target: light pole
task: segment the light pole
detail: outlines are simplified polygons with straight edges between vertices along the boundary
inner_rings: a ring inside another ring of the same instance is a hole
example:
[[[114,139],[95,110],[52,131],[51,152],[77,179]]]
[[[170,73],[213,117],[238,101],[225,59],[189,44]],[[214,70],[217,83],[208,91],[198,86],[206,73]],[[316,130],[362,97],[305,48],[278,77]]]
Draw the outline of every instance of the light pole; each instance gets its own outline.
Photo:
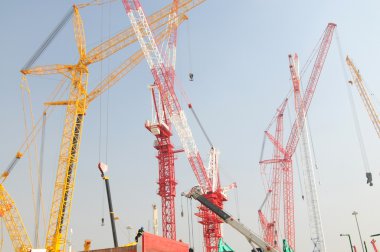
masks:
[[[358,212],[355,211],[351,214],[355,216],[355,218],[358,230],[361,243],[362,249],[363,252],[365,252],[364,248],[361,234],[357,218]]]
[[[353,250],[352,242],[351,239],[350,234],[340,234],[340,236],[347,236],[349,239],[350,246],[351,250],[351,252],[355,252]]]

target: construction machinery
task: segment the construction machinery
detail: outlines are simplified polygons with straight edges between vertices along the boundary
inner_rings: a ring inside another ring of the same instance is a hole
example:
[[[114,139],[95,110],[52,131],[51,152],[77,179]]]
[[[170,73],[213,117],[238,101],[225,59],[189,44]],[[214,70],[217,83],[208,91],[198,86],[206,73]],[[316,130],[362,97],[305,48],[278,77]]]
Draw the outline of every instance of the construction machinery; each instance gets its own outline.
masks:
[[[108,166],[107,165],[103,163],[99,163],[98,166],[99,171],[101,172],[101,176],[102,178],[105,182],[106,189],[108,202],[109,208],[110,219],[111,223],[112,233],[113,238],[114,246],[116,249],[118,246],[118,242],[115,223],[115,217],[112,202],[110,187],[109,182],[109,177],[107,176],[105,176],[105,172],[108,170]]]
[[[379,252],[378,251],[376,244],[376,241],[377,240],[373,239],[372,238],[371,243],[375,252]]]
[[[247,228],[247,227],[238,221],[233,217],[220,208],[207,198],[204,195],[200,186],[194,186],[188,194],[183,195],[189,198],[193,198],[201,203],[205,207],[214,213],[222,220],[233,228],[246,238],[252,247],[252,252],[260,252],[258,251],[267,252],[279,252],[279,251],[266,242],[260,237]]]
[[[47,245],[51,250],[55,250],[59,247],[64,248],[66,240],[71,204],[71,200],[79,149],[81,131],[83,120],[83,116],[88,105],[92,101],[115,84],[139,63],[143,59],[143,55],[140,50],[134,54],[106,78],[95,88],[87,94],[87,65],[100,61],[106,58],[136,41],[133,30],[130,28],[125,30],[91,50],[86,55],[83,26],[78,9],[92,5],[98,5],[103,4],[102,1],[93,1],[87,4],[81,4],[73,7],[27,63],[21,71],[24,75],[32,75],[61,74],[70,79],[72,83],[69,101],[48,102],[47,105],[64,105],[68,106],[64,134],[61,146],[61,152],[56,184],[47,240]],[[55,65],[31,68],[38,58],[61,29],[63,26],[74,14],[74,23],[77,45],[80,55],[80,59],[78,65]],[[166,24],[171,22],[169,16],[172,12],[172,5],[167,5],[147,18],[153,29],[158,31]],[[186,18],[185,13],[204,2],[206,0],[178,0],[178,12],[177,25],[181,24]],[[25,140],[20,149],[27,150],[40,129],[37,124],[32,130]],[[2,174],[3,180],[7,177],[17,162],[22,156],[19,152],[16,158],[12,161],[12,165]],[[169,35],[164,31],[159,31],[157,37],[158,42]],[[65,173],[64,170],[65,165],[67,169]]]
[[[116,36],[105,43],[86,54],[85,38],[82,21],[79,12],[78,7],[74,5],[74,24],[75,36],[80,57],[78,64],[74,65],[53,65],[21,70],[23,74],[43,75],[50,74],[62,74],[71,80],[70,92],[69,99],[65,101],[58,101],[46,103],[48,105],[63,105],[67,106],[66,117],[58,167],[47,237],[45,247],[50,251],[62,251],[65,247],[70,216],[71,205],[78,159],[83,121],[88,104],[112,86],[138,64],[142,59],[142,53],[138,51],[105,79],[91,92],[87,94],[88,65],[103,59],[128,45],[136,40],[131,32]],[[168,16],[164,10],[153,15],[157,30],[161,27],[163,18]],[[164,39],[167,35],[166,31],[161,31],[158,35],[158,40]],[[183,12],[177,23],[181,23],[186,19]],[[182,11],[192,9],[185,4],[182,4]]]
[[[3,184],[0,184],[0,216],[3,220],[5,224],[11,240],[15,252],[28,252],[32,250],[32,245],[20,215],[15,204],[15,203],[3,186]]]
[[[176,240],[175,202],[176,191],[175,188],[177,183],[175,177],[174,154],[179,151],[175,151],[171,139],[172,134],[170,121],[160,98],[160,94],[156,85],[152,85],[150,88],[155,112],[151,122],[147,121],[144,126],[157,138],[154,142],[154,147],[158,152],[157,156],[159,167],[159,173],[158,186],[159,184],[158,194],[161,198],[162,226],[162,236],[171,239]],[[171,22],[169,23],[167,28],[169,36],[169,40],[167,44],[166,54],[167,69],[169,69],[168,77],[171,78],[174,84],[175,77],[176,50],[178,19],[177,21],[178,9],[178,0],[174,0],[170,17]]]
[[[375,108],[372,102],[369,94],[363,80],[359,71],[355,66],[352,60],[347,56],[346,58],[346,62],[352,75],[353,81],[348,82],[352,85],[356,84],[357,89],[359,93],[365,107],[372,123],[379,138],[380,136],[380,122],[379,117]],[[371,170],[370,172],[369,167],[366,167],[366,173],[367,183],[371,186],[373,186],[372,175]]]
[[[226,198],[220,187],[219,174],[215,166],[210,166],[206,169],[194,140],[184,112],[181,107],[174,89],[174,79],[170,77],[171,71],[166,59],[162,56],[156,41],[140,3],[138,0],[123,0],[124,7],[136,34],[147,61],[160,95],[161,100],[168,116],[176,131],[182,144],[184,151],[196,177],[198,183],[206,193],[206,197],[221,208]],[[220,219],[215,214],[208,210],[201,208],[199,214],[203,228],[205,246],[207,252],[216,252],[218,249],[218,242],[221,237]],[[212,147],[211,152],[216,152]],[[211,163],[216,165],[216,162]]]
[[[336,25],[329,22],[325,30],[311,74],[307,87],[302,98],[296,96],[297,106],[297,117],[294,122],[291,129],[287,143],[284,147],[278,139],[281,134],[276,132],[276,136],[274,136],[266,129],[265,136],[274,146],[275,153],[278,150],[281,154],[281,158],[261,159],[260,165],[265,165],[269,164],[275,167],[279,163],[282,170],[282,175],[284,215],[284,235],[285,239],[289,244],[290,248],[295,249],[295,231],[294,208],[294,194],[293,171],[293,164],[292,157],[296,150],[299,139],[300,140],[305,123],[306,116],[318,82],[331,42],[334,30]],[[308,209],[310,229],[315,251],[324,251],[323,236],[321,233],[321,226],[314,179],[311,167],[306,170],[307,175],[308,191]],[[275,176],[269,186],[272,192],[278,190],[277,188],[280,184]],[[275,219],[271,220],[271,225],[279,222],[279,215],[274,214]],[[278,202],[271,205],[271,211],[278,211]],[[273,236],[266,236],[272,240],[266,240],[271,244],[279,243],[277,240],[272,239]],[[293,83],[295,90],[300,90],[297,78],[293,80],[297,81]],[[278,195],[272,193],[275,197]]]
[[[272,177],[270,183],[270,187],[266,188],[267,194],[261,206],[258,211],[259,218],[261,226],[263,233],[264,240],[268,243],[274,248],[279,249],[281,243],[278,241],[279,229],[279,222],[281,197],[280,193],[281,187],[282,168],[280,162],[274,162],[273,165]],[[288,99],[285,99],[277,110],[276,117],[275,115],[276,125],[275,138],[277,142],[283,144],[283,114],[288,102]],[[270,219],[266,218],[262,210],[262,209],[270,197]],[[278,148],[274,148],[273,160],[281,160],[281,154]],[[261,166],[262,172],[264,172],[267,162],[261,162]],[[267,131],[273,122],[273,120],[270,125],[266,131]]]

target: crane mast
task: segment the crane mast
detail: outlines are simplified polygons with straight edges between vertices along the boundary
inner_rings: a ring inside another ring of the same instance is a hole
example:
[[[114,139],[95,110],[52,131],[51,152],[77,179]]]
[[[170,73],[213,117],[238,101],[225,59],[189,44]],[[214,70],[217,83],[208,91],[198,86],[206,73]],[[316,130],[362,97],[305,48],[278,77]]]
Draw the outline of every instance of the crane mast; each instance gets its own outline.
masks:
[[[171,129],[171,124],[169,119],[165,112],[165,108],[161,102],[160,95],[157,87],[154,84],[151,88],[151,92],[153,100],[155,115],[152,122],[146,121],[145,126],[156,138],[154,144],[154,148],[157,149],[158,153],[157,157],[159,165],[158,193],[161,198],[162,220],[162,233],[163,237],[176,240],[175,202],[176,191],[175,190],[176,185],[175,176],[174,156],[175,152],[171,139],[172,134]],[[172,10],[169,16],[169,22],[167,30],[169,37],[168,46],[166,52],[166,57],[168,76],[174,84],[175,76],[176,48],[177,39],[178,17],[178,0],[174,0],[172,4]]]
[[[313,251],[318,252],[326,251],[319,205],[318,201],[318,197],[311,153],[309,133],[307,126],[307,119],[302,106],[302,101],[300,83],[300,79],[297,67],[298,63],[298,57],[296,53],[294,61],[291,54],[289,57],[289,64],[294,92],[295,109],[297,113],[297,126],[300,127],[301,120],[304,120],[304,128],[302,129],[300,138],[301,142],[301,149],[302,163],[305,173],[305,180],[306,198],[307,204],[311,239],[314,244]]]
[[[295,248],[295,234],[294,211],[294,187],[293,178],[292,157],[296,149],[298,141],[304,126],[306,116],[314,94],[325,60],[330,46],[334,30],[337,24],[329,23],[326,28],[312,71],[307,87],[303,96],[302,104],[300,106],[303,108],[297,112],[297,118],[293,125],[286,147],[287,151],[284,158],[286,160],[285,165],[284,197],[285,205],[285,210],[284,214],[285,218],[285,236],[289,243],[290,247]],[[314,221],[320,221],[320,218],[315,217]]]

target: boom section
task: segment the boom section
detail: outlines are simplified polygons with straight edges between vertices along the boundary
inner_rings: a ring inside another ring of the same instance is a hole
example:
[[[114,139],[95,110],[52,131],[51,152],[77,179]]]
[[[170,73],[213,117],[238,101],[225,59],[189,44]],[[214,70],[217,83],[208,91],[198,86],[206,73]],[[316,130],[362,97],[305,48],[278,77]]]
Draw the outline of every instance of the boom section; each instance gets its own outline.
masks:
[[[211,191],[211,182],[207,175],[206,170],[193,137],[184,112],[179,103],[174,88],[174,80],[169,75],[170,71],[167,67],[158,48],[154,37],[152,33],[140,3],[138,0],[123,0],[123,3],[131,23],[152,73],[156,84],[159,90],[165,108],[168,112],[170,120],[174,126],[177,132],[184,150],[198,182],[201,187],[206,191]]]
[[[267,252],[280,252],[273,248],[260,237],[249,229],[244,225],[236,220],[230,215],[212,203],[207,198],[203,196],[202,190],[199,186],[195,186],[186,196],[190,198],[191,197],[200,202],[204,206],[221,218],[225,223],[229,225],[245,237],[251,245],[254,251],[258,252],[257,247],[261,249],[262,251]]]
[[[300,137],[300,133],[302,130],[305,122],[305,118],[312,100],[319,78],[328,52],[329,50],[334,31],[337,25],[333,23],[329,23],[325,29],[324,34],[317,56],[310,78],[306,89],[304,94],[302,104],[299,106],[303,108],[297,112],[300,113],[304,113],[305,116],[299,116],[300,120],[296,120],[293,125],[286,147],[287,153],[285,158],[291,158],[295,151]]]
[[[378,115],[368,93],[364,84],[364,82],[360,74],[358,69],[356,68],[351,59],[347,56],[346,58],[346,62],[349,67],[351,73],[353,78],[353,82],[355,83],[363,102],[366,109],[368,113],[372,123],[374,126],[377,134],[380,139],[380,123]]]
[[[20,215],[16,207],[15,203],[6,190],[2,184],[0,184],[0,217],[3,219],[10,237],[15,252],[28,252],[32,249],[32,245],[27,233],[26,229],[23,223]]]

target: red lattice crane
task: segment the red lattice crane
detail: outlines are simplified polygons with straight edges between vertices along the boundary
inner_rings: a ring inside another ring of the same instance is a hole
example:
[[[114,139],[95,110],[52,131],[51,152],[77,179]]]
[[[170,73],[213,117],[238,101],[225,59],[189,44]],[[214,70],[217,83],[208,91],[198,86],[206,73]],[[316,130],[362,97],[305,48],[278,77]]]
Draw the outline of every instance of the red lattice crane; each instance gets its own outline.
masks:
[[[263,237],[266,242],[279,251],[279,244],[278,240],[279,222],[280,212],[282,176],[282,169],[281,165],[282,155],[278,148],[274,148],[273,159],[269,160],[260,161],[261,170],[264,171],[267,165],[272,165],[273,169],[269,188],[267,188],[267,195],[264,201],[263,206],[268,199],[270,195],[270,221],[268,221],[262,211],[262,206],[258,211],[260,223],[263,231]],[[285,99],[278,109],[275,117],[276,123],[275,138],[278,143],[283,144],[283,114],[288,102],[288,99]],[[266,135],[272,123],[265,132]]]
[[[282,159],[278,160],[274,159],[261,161],[260,163],[274,163],[279,162],[282,168],[283,184],[283,194],[284,216],[284,237],[288,242],[290,247],[294,249],[295,247],[295,231],[294,208],[294,191],[292,158],[295,151],[305,123],[305,119],[315,91],[332,39],[333,33],[337,24],[329,23],[324,33],[318,52],[314,66],[306,89],[302,99],[295,98],[300,103],[297,113],[297,117],[293,124],[287,143],[285,147],[272,135],[267,130],[266,135],[275,147],[276,150],[280,151],[282,155]],[[295,90],[299,89],[299,84],[296,80],[293,84]],[[293,71],[291,66],[292,79],[294,78]]]
[[[151,91],[155,113],[152,122],[148,121],[145,123],[145,127],[157,138],[154,142],[154,147],[158,152],[157,156],[159,167],[159,173],[158,186],[159,184],[158,194],[161,198],[162,220],[162,233],[163,237],[176,240],[175,202],[176,191],[175,168],[174,162],[175,158],[175,152],[171,139],[172,133],[170,120],[161,101],[159,92],[156,85],[151,85]],[[166,63],[167,75],[174,84],[175,76],[176,48],[177,39],[178,15],[178,0],[174,0],[171,13],[169,17],[168,31],[169,37],[166,53]]]
[[[216,160],[210,162],[208,169],[204,165],[193,137],[184,112],[179,103],[174,88],[174,79],[170,75],[170,68],[168,63],[159,50],[140,3],[138,0],[122,0],[131,23],[134,29],[151,71],[165,112],[176,130],[191,167],[196,177],[198,183],[201,187],[206,197],[216,205],[222,209],[223,203],[226,199],[220,187],[219,178],[216,165]],[[200,216],[203,227],[206,251],[211,252],[216,252],[218,249],[218,242],[221,236],[221,229],[220,227],[221,221],[215,214],[208,210],[201,207],[198,216]],[[212,148],[211,156],[216,158],[216,151]]]

